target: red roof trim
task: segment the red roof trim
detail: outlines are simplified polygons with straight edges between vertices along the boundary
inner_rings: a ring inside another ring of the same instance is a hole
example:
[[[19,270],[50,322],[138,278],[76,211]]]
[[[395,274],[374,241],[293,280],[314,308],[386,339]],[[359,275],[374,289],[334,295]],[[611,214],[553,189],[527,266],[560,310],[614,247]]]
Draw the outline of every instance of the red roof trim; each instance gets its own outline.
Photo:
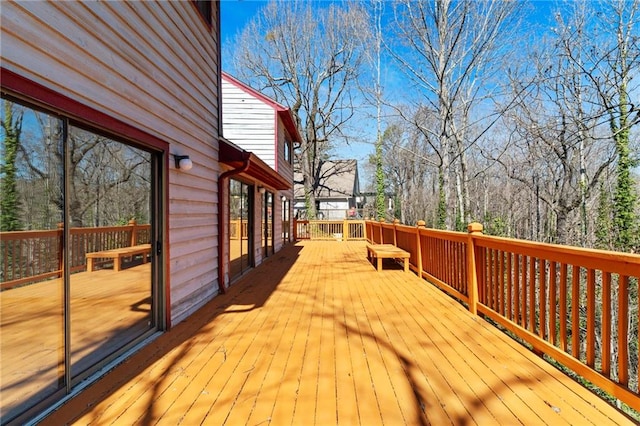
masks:
[[[254,97],[260,100],[271,107],[276,111],[277,115],[282,121],[293,142],[301,142],[301,138],[292,116],[290,108],[284,106],[256,90],[232,76],[222,70],[221,76],[223,80],[230,83]]]
[[[247,155],[249,155],[249,167],[244,173],[264,184],[277,190],[287,190],[292,187],[292,183],[287,180],[270,167],[254,154],[250,152],[243,150],[227,140],[221,138],[219,146],[219,161],[234,168],[238,168],[242,166],[245,160]]]
[[[102,130],[115,136],[123,137],[134,143],[142,143],[163,151],[169,151],[169,143],[142,130],[132,126],[106,114],[92,108],[14,72],[2,67],[0,71],[0,79],[3,91],[29,102],[39,105],[49,110],[63,114],[71,118],[82,122],[98,130]]]

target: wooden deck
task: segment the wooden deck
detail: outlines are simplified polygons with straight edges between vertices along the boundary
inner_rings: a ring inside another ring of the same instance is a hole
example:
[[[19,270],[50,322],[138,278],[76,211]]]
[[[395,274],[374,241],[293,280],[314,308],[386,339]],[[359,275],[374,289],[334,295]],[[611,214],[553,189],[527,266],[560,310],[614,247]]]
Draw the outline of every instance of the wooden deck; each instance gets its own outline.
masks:
[[[233,285],[228,294],[216,298],[198,312],[144,348],[46,419],[45,424],[114,424],[302,425],[499,424],[632,424],[624,415],[481,319],[472,317],[462,306],[413,274],[405,274],[400,266],[379,272],[367,261],[365,242],[307,242],[286,247]]]
[[[31,397],[38,398],[43,394],[50,394],[60,387],[61,365],[64,359],[62,292],[61,279],[54,279],[0,292],[0,345],[2,352],[0,359],[0,380],[3,389],[0,404],[4,413],[17,409],[18,405]],[[146,263],[118,272],[108,269],[72,274],[71,279],[71,296],[70,300],[71,322],[70,340],[72,345],[71,362],[75,373],[82,372],[107,354],[118,349],[149,329],[151,303],[150,296],[151,279],[150,264]]]

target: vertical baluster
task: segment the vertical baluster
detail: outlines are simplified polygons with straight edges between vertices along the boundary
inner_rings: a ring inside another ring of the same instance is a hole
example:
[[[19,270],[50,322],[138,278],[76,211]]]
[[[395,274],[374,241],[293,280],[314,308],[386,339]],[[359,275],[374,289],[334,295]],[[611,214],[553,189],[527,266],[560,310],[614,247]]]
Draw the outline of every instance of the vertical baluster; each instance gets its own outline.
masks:
[[[493,284],[494,286],[493,277],[493,271],[494,249],[487,249],[486,275],[487,287],[487,306],[494,310],[493,303]]]
[[[459,256],[464,265],[464,266],[461,270],[461,275],[462,285],[464,289],[464,294],[470,295],[469,294],[469,289],[467,284],[468,282],[468,278],[466,260],[465,254],[466,252],[466,246],[465,242],[460,244],[460,249]]]
[[[16,246],[16,248],[13,253],[12,260],[13,263],[12,268],[14,271],[18,271],[17,276],[17,278],[22,278],[23,275],[21,270],[20,269],[20,261],[22,252],[23,244],[23,240],[18,240]]]
[[[547,313],[546,306],[547,302],[546,279],[546,260],[539,258],[538,261],[539,291],[538,295],[539,299],[538,301],[539,311],[539,336],[541,339],[545,339],[547,331],[546,323],[547,319]]]
[[[536,258],[532,257],[529,260],[529,325],[529,331],[535,334],[536,330],[536,268]]]
[[[571,302],[572,316],[572,355],[579,360],[580,329],[579,316],[579,308],[580,304],[579,300],[580,294],[580,267],[573,264],[572,277],[572,298]]]
[[[618,382],[624,386],[628,386],[629,379],[628,370],[629,355],[628,350],[628,333],[629,307],[628,298],[629,276],[620,276],[619,280],[618,303],[618,310],[619,314],[618,321]]]
[[[549,268],[550,266],[549,275],[549,337],[548,341],[555,346],[557,343],[557,335],[556,331],[557,325],[556,321],[557,311],[557,287],[556,282],[557,276],[556,262],[550,261]]]
[[[513,294],[514,322],[519,324],[520,320],[520,272],[520,262],[521,256],[517,252],[514,256],[513,279],[513,283],[514,287]]]
[[[567,264],[562,263],[560,269],[560,282],[559,297],[560,311],[559,315],[560,335],[560,347],[563,351],[567,351],[567,280]]]
[[[506,280],[507,292],[506,296],[507,300],[506,307],[506,316],[509,320],[514,321],[513,314],[513,296],[512,287],[513,283],[512,276],[513,272],[512,265],[512,258],[513,256],[511,252],[506,253],[507,259],[506,271],[507,275]]]
[[[522,254],[521,277],[521,326],[526,329],[527,326],[527,266],[528,256]]]
[[[587,329],[586,362],[589,367],[594,367],[595,363],[595,314],[596,316],[595,307],[595,270],[590,267],[587,271]]]
[[[602,360],[602,372],[606,377],[610,377],[611,371],[611,273],[607,272],[603,272],[602,295],[602,352],[601,356]]]
[[[478,294],[478,301],[483,304],[486,304],[486,276],[485,272],[486,258],[485,253],[486,249],[482,248],[477,248],[476,251],[477,256],[476,261],[476,274]],[[471,280],[472,276],[469,277]]]
[[[450,285],[452,285],[452,281],[450,272],[451,270],[451,262],[444,261],[442,266],[443,266],[444,281]],[[451,259],[451,245],[452,243],[448,240],[444,240],[444,251],[445,255],[443,260],[446,259]]]
[[[495,250],[495,254],[496,258],[494,263],[495,263],[494,273],[495,281],[495,297],[496,311],[502,315],[503,315],[504,301],[503,291],[504,289],[504,280],[503,275],[504,271],[503,260],[503,252],[499,250]]]

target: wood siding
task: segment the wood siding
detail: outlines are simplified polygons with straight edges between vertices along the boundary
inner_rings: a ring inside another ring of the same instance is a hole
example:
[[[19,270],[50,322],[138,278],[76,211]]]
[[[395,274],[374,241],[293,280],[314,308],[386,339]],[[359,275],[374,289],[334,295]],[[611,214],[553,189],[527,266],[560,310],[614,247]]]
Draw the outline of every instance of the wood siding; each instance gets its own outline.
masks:
[[[232,84],[223,80],[221,87],[223,103],[223,133],[226,138],[245,150],[252,152],[276,171],[275,140],[276,111],[271,106],[266,104],[261,100],[244,91]]]
[[[217,293],[217,197],[219,116],[218,105],[219,64],[218,41],[218,4],[214,3],[213,29],[208,28],[192,2],[2,2],[2,67],[62,94],[73,100],[117,119],[169,143],[171,153],[190,155],[194,165],[190,172],[175,171],[170,157],[168,210],[169,214],[170,270],[172,323],[179,322]]]
[[[293,182],[293,143],[291,140],[291,136],[287,134],[282,120],[278,117],[278,147],[277,170],[279,174],[289,181]],[[290,154],[291,163],[285,160],[285,142],[288,138],[291,151]],[[293,196],[293,188],[290,192],[291,196],[287,195],[288,199]]]

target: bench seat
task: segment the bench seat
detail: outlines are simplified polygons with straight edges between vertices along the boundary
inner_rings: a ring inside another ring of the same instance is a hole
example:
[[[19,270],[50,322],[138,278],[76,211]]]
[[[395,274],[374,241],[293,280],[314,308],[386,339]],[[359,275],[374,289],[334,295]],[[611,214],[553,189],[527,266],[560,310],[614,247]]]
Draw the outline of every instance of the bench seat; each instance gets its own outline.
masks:
[[[387,258],[403,260],[404,264],[404,271],[409,272],[409,263],[410,253],[391,244],[367,244],[367,257],[373,264],[373,259],[377,259],[377,271],[382,271],[382,259]]]
[[[86,253],[87,267],[87,272],[93,272],[95,266],[94,259],[113,259],[114,271],[121,271],[122,258],[129,258],[136,255],[142,255],[142,262],[147,263],[147,256],[151,250],[151,244],[142,244],[139,245],[108,250]]]

